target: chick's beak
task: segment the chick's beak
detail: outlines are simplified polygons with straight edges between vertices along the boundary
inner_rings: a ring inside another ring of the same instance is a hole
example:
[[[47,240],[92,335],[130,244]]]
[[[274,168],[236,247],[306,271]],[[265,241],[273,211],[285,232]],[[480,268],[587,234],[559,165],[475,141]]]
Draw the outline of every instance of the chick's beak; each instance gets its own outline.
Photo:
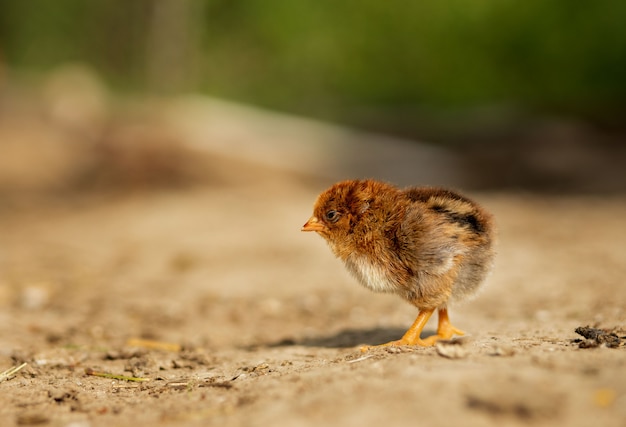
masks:
[[[326,229],[325,225],[319,221],[317,217],[313,216],[302,226],[301,231],[318,231],[316,232],[322,231]]]

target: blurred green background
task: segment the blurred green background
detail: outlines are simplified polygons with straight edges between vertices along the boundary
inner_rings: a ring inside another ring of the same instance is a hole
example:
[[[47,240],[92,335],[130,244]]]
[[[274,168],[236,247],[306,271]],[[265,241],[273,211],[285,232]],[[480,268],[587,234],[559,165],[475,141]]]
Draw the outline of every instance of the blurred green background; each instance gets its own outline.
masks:
[[[17,70],[45,70],[67,61],[86,61],[99,71],[114,87],[125,90],[174,91],[200,90],[216,95],[303,114],[366,125],[396,125],[411,129],[411,114],[423,109],[454,109],[497,104],[558,113],[576,114],[610,124],[622,117],[626,103],[626,3],[604,0],[585,2],[549,0],[543,2],[463,0],[422,1],[226,0],[54,0],[5,0],[0,3],[0,48],[6,62]]]
[[[527,129],[545,118],[567,122],[575,134],[584,131],[577,144],[595,143],[623,156],[626,108],[626,2],[599,0],[592,2],[548,0],[537,2],[522,1],[446,0],[435,1],[221,0],[3,0],[0,4],[0,60],[4,62],[5,74],[13,79],[45,72],[70,61],[88,64],[118,93],[171,94],[197,92],[376,131],[463,147],[477,147],[477,163],[484,162],[507,141],[507,151],[491,161],[516,161],[519,150],[513,145],[528,141]],[[555,132],[549,131],[543,139],[552,139]]]

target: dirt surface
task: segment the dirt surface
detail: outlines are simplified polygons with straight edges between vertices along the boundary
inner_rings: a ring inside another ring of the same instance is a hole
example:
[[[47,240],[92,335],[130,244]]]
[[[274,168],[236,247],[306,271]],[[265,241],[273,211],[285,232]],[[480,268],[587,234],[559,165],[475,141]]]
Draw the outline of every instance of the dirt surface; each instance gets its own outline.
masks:
[[[2,246],[0,293],[0,370],[26,362],[26,367],[0,385],[0,416],[3,425],[105,426],[162,425],[379,425],[415,425],[418,419],[430,425],[586,425],[623,426],[626,419],[626,362],[624,346],[580,348],[575,328],[586,325],[615,328],[617,336],[625,336],[626,266],[626,200],[590,198],[547,199],[528,196],[481,194],[474,195],[496,214],[501,232],[497,265],[483,293],[467,304],[452,309],[453,321],[468,332],[467,338],[435,348],[376,349],[362,354],[358,344],[375,344],[399,337],[412,321],[416,311],[396,297],[369,293],[350,278],[319,237],[298,232],[307,218],[317,189],[269,173],[249,185],[219,186],[77,201],[52,206],[4,211],[0,219]],[[128,345],[133,338],[182,345],[181,350]],[[86,375],[89,370],[150,379],[143,383]]]
[[[151,425],[294,426],[460,425],[465,426],[622,426],[626,425],[626,285],[626,199],[621,196],[535,196],[520,194],[474,193],[474,197],[495,213],[500,229],[496,267],[482,293],[475,300],[451,309],[453,323],[468,335],[432,348],[386,348],[360,352],[359,345],[380,343],[399,338],[414,319],[416,310],[395,296],[374,294],[356,284],[318,236],[300,232],[317,194],[330,183],[268,168],[214,158],[204,180],[170,166],[194,163],[181,152],[139,144],[129,156],[125,143],[109,145],[99,162],[77,162],[58,148],[44,151],[58,135],[10,121],[0,128],[0,142],[4,143],[0,183],[0,372],[26,364],[16,374],[0,379],[0,424],[86,427]],[[132,139],[164,139],[164,132],[144,128],[131,132]],[[77,177],[88,183],[96,192],[76,187]],[[139,381],[103,376],[99,373],[148,380]],[[70,144],[65,152],[76,154],[78,145]],[[166,189],[174,176],[177,185]]]

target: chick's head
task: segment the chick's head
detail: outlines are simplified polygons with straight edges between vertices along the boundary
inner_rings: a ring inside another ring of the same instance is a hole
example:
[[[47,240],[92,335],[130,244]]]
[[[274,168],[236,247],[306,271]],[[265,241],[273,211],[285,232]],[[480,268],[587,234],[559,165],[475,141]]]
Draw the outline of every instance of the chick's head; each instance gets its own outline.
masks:
[[[370,180],[351,180],[337,183],[319,195],[315,203],[313,215],[302,228],[302,231],[315,231],[330,242],[337,243],[346,239],[364,222],[368,222],[365,218],[375,215],[385,203],[385,199],[395,192],[395,188],[387,184]]]

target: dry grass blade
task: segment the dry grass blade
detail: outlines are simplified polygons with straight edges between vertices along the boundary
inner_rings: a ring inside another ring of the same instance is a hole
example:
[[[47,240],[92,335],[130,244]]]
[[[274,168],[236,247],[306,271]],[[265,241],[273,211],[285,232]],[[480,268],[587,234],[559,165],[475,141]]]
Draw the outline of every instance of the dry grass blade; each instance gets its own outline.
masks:
[[[12,376],[22,369],[26,366],[27,366],[27,363],[22,363],[21,365],[14,367],[11,368],[1,373],[0,374],[0,382],[7,380]]]
[[[105,378],[121,380],[135,382],[143,382],[150,381],[150,378],[139,377],[135,377],[120,375],[113,374],[104,372],[96,371],[90,368],[86,368],[85,371],[86,375],[96,376]]]
[[[353,364],[351,363],[357,363],[368,359],[374,356],[370,355],[364,355],[366,356],[362,356],[356,359],[350,360],[347,363]]]

